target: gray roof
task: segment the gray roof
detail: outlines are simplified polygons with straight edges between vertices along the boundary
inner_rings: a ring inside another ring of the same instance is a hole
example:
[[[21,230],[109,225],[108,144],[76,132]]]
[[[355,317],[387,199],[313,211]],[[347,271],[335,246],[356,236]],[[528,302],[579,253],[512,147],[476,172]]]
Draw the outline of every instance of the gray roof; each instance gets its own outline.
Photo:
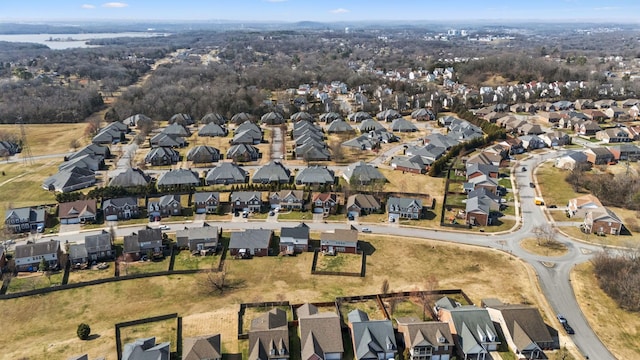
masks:
[[[87,249],[84,244],[70,244],[68,252],[70,260],[71,259],[84,259],[88,258],[88,253]]]
[[[123,123],[130,126],[137,126],[140,121],[146,122],[150,122],[153,120],[147,116],[143,114],[135,114],[123,120]]]
[[[268,248],[272,235],[272,231],[265,229],[246,229],[245,231],[239,232],[232,232],[230,237],[229,248],[238,249],[244,248],[249,249],[259,249]]]
[[[133,342],[125,344],[122,353],[122,360],[170,360],[170,343],[168,342],[160,343],[156,344],[155,337],[151,337],[149,338],[138,339]]]
[[[331,122],[327,129],[329,133],[353,132],[355,131],[351,125],[347,122],[341,119]]]
[[[391,162],[392,167],[399,167],[418,170],[421,171],[426,171],[427,165],[433,164],[433,161],[422,157],[417,155],[412,156],[396,156],[392,157]]]
[[[401,118],[398,118],[392,121],[391,127],[392,131],[407,132],[413,132],[418,130],[418,129],[415,124],[405,119]]]
[[[284,236],[285,238],[308,239],[309,237],[309,227],[305,223],[301,223],[294,227],[282,227],[281,230],[281,236],[280,234],[281,240]]]
[[[275,112],[268,112],[261,117],[261,122],[267,124],[281,124],[285,122],[285,120],[283,116],[279,113]]]
[[[250,199],[256,197],[260,202],[261,200],[262,193],[257,191],[236,191],[230,194],[230,202],[232,203],[236,201],[245,202],[249,201]]]
[[[175,170],[171,170],[162,174],[159,178],[157,184],[159,186],[186,185],[194,185],[196,186],[200,184],[199,175],[194,171],[186,169],[177,169]]]
[[[390,121],[401,117],[401,114],[396,110],[392,109],[388,109],[378,113],[376,116],[379,120]]]
[[[245,158],[248,160],[257,159],[259,156],[259,149],[253,145],[243,144],[235,144],[230,147],[227,151],[226,159],[238,159],[238,161]]]
[[[290,170],[285,167],[282,163],[275,161],[270,161],[255,172],[253,176],[252,182],[257,183],[272,183],[270,182],[288,183],[290,179]]]
[[[378,169],[371,165],[367,164],[363,161],[358,161],[358,162],[350,164],[344,172],[343,176],[349,183],[353,179],[363,183],[367,183],[373,181],[382,181],[386,182],[387,180]]]
[[[196,203],[202,203],[208,201],[211,197],[215,198],[217,202],[219,199],[219,193],[217,192],[195,192],[193,196],[193,202]]]
[[[410,317],[412,318],[397,318],[398,330],[402,332],[405,339],[405,343],[407,347],[427,346],[429,345],[434,347],[443,346],[454,346],[454,341],[449,326],[447,323],[435,321],[421,321],[416,318]]]
[[[112,249],[111,242],[111,237],[110,233],[103,231],[102,233],[94,235],[89,235],[85,236],[85,240],[84,245],[86,249],[89,254],[98,252],[103,251],[107,251]]]
[[[180,203],[181,201],[181,196],[177,194],[167,194],[169,195],[164,195],[160,197],[158,203],[161,205],[168,205],[172,203],[170,202],[175,202]]]
[[[315,120],[314,119],[312,115],[307,112],[297,112],[292,115],[291,118],[292,121],[299,121],[304,120],[308,122],[311,121],[311,122]]]
[[[359,112],[353,113],[348,115],[348,119],[351,121],[360,122],[367,119],[371,119],[372,118],[370,114],[366,112],[360,111]]]
[[[355,356],[356,359],[363,359],[378,358],[378,353],[391,352],[397,352],[397,346],[395,336],[394,329],[390,320],[380,320],[370,321],[367,315],[359,310],[354,310],[348,314],[348,318],[351,325],[354,344]]]
[[[231,144],[252,144],[260,142],[262,138],[262,133],[249,129],[245,129],[247,130],[236,131],[235,134],[231,140]]]
[[[214,147],[210,146],[203,145],[199,145],[194,147],[189,150],[186,156],[188,161],[191,161],[195,163],[204,163],[215,162],[220,159],[220,150]]]
[[[320,114],[319,120],[323,122],[327,122],[329,123],[340,119],[341,120],[343,119],[341,115],[339,113],[333,112],[328,112],[321,115]]]
[[[36,243],[20,245],[15,245],[15,258],[17,259],[38,256],[42,256],[48,254],[52,254],[57,253],[60,249],[60,241],[56,240],[50,240]]]
[[[45,212],[44,208],[23,207],[23,208],[8,209],[5,213],[5,221],[11,217],[16,217],[21,220],[25,220],[29,222],[45,222]]]
[[[471,197],[467,199],[465,206],[466,213],[470,213],[475,212],[475,213],[482,212],[480,213],[490,214],[491,209],[490,203],[488,198],[477,196]]]
[[[402,212],[406,211],[410,207],[414,207],[412,206],[418,207],[421,211],[422,207],[422,200],[413,198],[406,198],[390,197],[387,202],[387,206],[388,212]]]
[[[251,328],[249,332],[249,359],[268,359],[272,350],[277,357],[280,354],[289,356],[289,336],[286,312],[280,308],[275,308],[267,312],[252,320],[251,324]]]
[[[91,143],[74,153],[68,156],[70,160],[83,155],[87,154],[100,157],[105,158],[110,156],[110,151],[109,147],[100,145],[99,144]]]
[[[96,182],[94,170],[76,167],[72,167],[58,172],[43,181],[43,188],[50,190],[54,190],[62,192],[71,191],[70,189],[77,189],[90,186]]]
[[[149,182],[152,179],[147,175],[140,169],[134,168],[127,168],[125,171],[120,173],[111,179],[108,186],[132,187],[137,186],[146,186]]]
[[[209,335],[185,338],[183,344],[183,351],[182,360],[218,359],[222,358],[221,345],[221,334],[216,334],[214,335]]]
[[[495,165],[491,164],[475,163],[468,163],[467,161],[466,166],[466,171],[467,175],[472,173],[479,172],[485,175],[489,175],[491,173],[498,173],[499,171],[499,167]]]
[[[344,349],[340,324],[340,317],[334,312],[319,312],[317,308],[311,304],[305,304],[297,309],[299,323],[302,359],[312,359],[314,354],[323,359],[325,353],[343,353]]]
[[[210,122],[201,128],[198,132],[198,136],[210,136],[208,137],[218,136],[223,137],[227,135],[227,132],[225,128],[224,128],[220,125],[213,122]]]
[[[95,171],[99,170],[103,163],[103,159],[99,157],[95,157],[89,154],[85,154],[83,155],[63,162],[59,165],[58,170],[63,170],[74,167],[77,167],[89,169]]]
[[[295,181],[300,184],[331,184],[335,182],[335,175],[334,171],[326,167],[317,166],[313,166],[302,169],[297,175]]]
[[[262,130],[258,124],[249,121],[245,121],[236,127],[234,131],[236,134],[245,130],[250,130],[254,132],[262,133]]]
[[[207,183],[243,183],[246,181],[248,172],[238,165],[234,163],[225,162],[220,164],[211,170],[207,173],[206,178]]]
[[[164,159],[162,158],[170,159],[172,163],[176,163],[179,159],[179,153],[175,150],[170,147],[157,147],[150,150],[145,157],[145,163],[152,163],[154,159]]]
[[[433,144],[427,144],[423,146],[409,146],[405,151],[405,155],[418,155],[429,160],[434,161],[440,158],[447,150],[443,147],[437,146]]]
[[[176,122],[174,122],[163,129],[161,133],[167,135],[171,136],[171,135],[179,137],[189,137],[191,134],[189,130],[184,126]]]
[[[368,194],[355,194],[348,197],[347,202],[347,208],[348,208],[354,205],[361,209],[380,209],[381,206],[379,201],[372,195]]]
[[[428,142],[430,144],[447,149],[452,148],[450,147],[455,146],[458,142],[456,140],[439,133],[434,133],[425,137],[425,142]]]
[[[186,140],[178,135],[173,134],[159,133],[154,136],[150,139],[150,143],[151,143],[153,147],[182,147],[186,145]]]
[[[102,209],[104,209],[110,206],[113,206],[119,208],[125,206],[125,205],[136,206],[138,205],[138,201],[137,198],[131,197],[123,197],[121,198],[105,199],[102,205]]]
[[[250,122],[254,119],[253,115],[243,112],[235,114],[234,114],[230,120],[234,123],[237,124],[246,122]]]
[[[501,304],[503,305],[491,306],[491,307],[499,310],[505,322],[507,329],[502,329],[509,332],[519,350],[524,349],[533,342],[538,343],[552,343],[553,339],[540,313],[537,308],[531,306],[518,304]]]
[[[486,309],[480,308],[473,306],[462,306],[450,310],[451,317],[462,346],[463,353],[468,354],[471,349],[482,343],[487,341],[480,338],[481,335],[489,338],[495,338],[497,343],[497,333],[494,325]]]
[[[361,135],[357,137],[346,141],[341,144],[342,146],[355,148],[363,150],[368,149],[372,149],[378,146],[380,142],[376,139],[373,139],[366,135]]]
[[[363,121],[362,122],[358,128],[359,128],[360,132],[367,132],[373,130],[382,130],[382,129],[386,130],[386,129],[382,124],[375,120],[371,119],[367,119]]]
[[[213,123],[215,124],[222,125],[226,123],[227,119],[222,115],[218,113],[207,113],[206,115],[201,118],[200,123],[205,124]]]
[[[159,248],[162,247],[162,231],[159,229],[144,229],[135,234],[124,236],[123,253],[131,253],[143,251],[157,247]]]
[[[169,124],[178,123],[180,123],[186,125],[190,125],[194,124],[194,121],[191,115],[183,113],[176,113],[168,120]]]
[[[299,146],[295,148],[296,158],[300,159],[304,159],[308,161],[325,161],[329,160],[331,156],[329,151],[323,143],[313,142],[315,141],[311,141]]]

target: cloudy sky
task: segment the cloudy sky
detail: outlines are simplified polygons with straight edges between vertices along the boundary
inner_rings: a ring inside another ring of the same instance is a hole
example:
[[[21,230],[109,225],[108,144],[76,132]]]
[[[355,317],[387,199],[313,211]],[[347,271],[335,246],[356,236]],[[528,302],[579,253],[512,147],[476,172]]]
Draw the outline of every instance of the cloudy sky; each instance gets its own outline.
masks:
[[[547,20],[554,21],[593,20],[603,22],[613,21],[637,22],[640,5],[639,0],[455,0],[445,1],[423,0],[225,0],[129,0],[108,2],[85,0],[0,0],[0,20],[92,20],[96,19],[145,20],[222,20],[245,21],[351,21],[384,20],[388,21],[417,20]]]

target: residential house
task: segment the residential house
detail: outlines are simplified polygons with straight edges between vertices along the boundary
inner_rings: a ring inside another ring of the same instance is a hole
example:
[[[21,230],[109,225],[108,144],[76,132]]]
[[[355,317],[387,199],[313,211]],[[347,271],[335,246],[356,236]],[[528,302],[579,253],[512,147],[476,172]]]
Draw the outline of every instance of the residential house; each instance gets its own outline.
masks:
[[[43,232],[45,227],[47,213],[43,207],[25,207],[21,208],[18,208],[6,210],[5,215],[5,229],[9,230],[14,233],[31,232]]]
[[[219,192],[196,192],[193,196],[193,200],[196,214],[213,214],[217,213],[218,208],[219,204]]]
[[[107,126],[99,131],[92,139],[92,143],[97,144],[115,144],[123,140],[126,132],[122,132],[114,126]]]
[[[386,128],[382,124],[375,120],[371,119],[365,119],[358,127],[359,131],[362,133],[367,133],[370,131],[381,130],[385,130],[386,132]]]
[[[595,233],[601,235],[620,235],[623,227],[623,223],[619,217],[611,210],[605,207],[599,207],[601,208],[587,210],[584,218],[583,229],[586,233]]]
[[[42,188],[48,191],[54,191],[64,193],[78,190],[89,187],[96,183],[96,179],[95,172],[89,169],[77,167],[73,167],[60,171],[44,180]]]
[[[467,193],[467,200],[475,197],[479,197],[484,204],[489,206],[490,211],[497,211],[501,210],[501,199],[500,195],[491,192],[484,188],[479,188],[479,189],[471,191]]]
[[[189,125],[184,123],[172,122],[170,121],[169,125],[162,129],[161,133],[172,136],[183,137],[190,137],[191,133],[189,129],[186,125]]]
[[[320,312],[318,308],[312,304],[306,303],[296,309],[301,348],[301,360],[341,360],[344,353],[344,349],[341,328],[340,318],[336,312]]]
[[[587,155],[581,151],[577,151],[556,159],[555,162],[555,167],[562,169],[569,170],[574,170],[578,166],[586,166],[591,164],[587,160]]]
[[[122,198],[107,199],[102,202],[102,210],[105,220],[109,221],[126,220],[133,218],[138,218],[140,215],[138,204],[138,199],[134,197],[126,197]]]
[[[624,128],[610,128],[596,132],[595,137],[598,140],[600,140],[605,143],[611,143],[630,142],[633,140],[630,136],[630,133]]]
[[[547,147],[554,147],[563,146],[571,144],[571,137],[567,134],[563,132],[559,131],[555,131],[547,133],[538,136],[543,140]]]
[[[86,248],[84,244],[70,244],[67,252],[68,254],[68,258],[71,264],[75,268],[79,268],[84,265],[87,265],[89,262],[88,256]]]
[[[524,123],[526,124],[521,125],[517,130],[518,133],[522,135],[539,135],[543,133],[544,133],[544,131],[540,126],[540,125],[528,123]]]
[[[262,192],[241,191],[238,191],[231,193],[230,198],[231,209],[235,212],[242,211],[256,212],[260,212],[262,208]]]
[[[355,131],[351,125],[347,122],[341,119],[340,120],[336,120],[330,123],[327,129],[327,132],[331,134],[332,133],[351,133],[355,132]]]
[[[289,333],[287,315],[285,311],[279,308],[275,308],[263,314],[252,320],[249,332],[249,349],[248,360],[287,360],[290,356]]]
[[[567,212],[570,217],[584,217],[586,211],[591,210],[597,209],[603,207],[602,203],[601,203],[597,197],[591,194],[587,194],[576,198],[570,199],[567,205]]]
[[[150,147],[155,148],[161,147],[174,148],[181,148],[187,146],[187,141],[182,137],[178,135],[174,134],[158,133],[149,139]]]
[[[214,335],[206,335],[202,336],[185,338],[183,342],[182,360],[222,360],[221,336],[219,333]]]
[[[486,308],[492,321],[499,324],[502,329],[505,340],[511,350],[515,352],[517,356],[529,359],[547,359],[542,350],[547,350],[557,348],[557,340],[552,337],[538,309],[530,305],[512,304],[503,304],[501,301],[493,299],[483,300],[484,309]]]
[[[398,331],[402,336],[405,348],[409,350],[409,358],[405,360],[448,360],[454,355],[454,340],[447,323],[435,321],[422,321],[414,317],[402,317],[396,319]]]
[[[177,124],[181,126],[186,128],[189,125],[194,125],[195,121],[191,115],[184,113],[175,113],[168,121],[169,125]]]
[[[322,213],[324,217],[335,214],[337,210],[337,206],[338,204],[337,199],[337,195],[334,193],[312,193],[312,203],[313,213]]]
[[[418,155],[408,156],[401,156],[392,156],[390,163],[392,168],[399,171],[420,174],[425,174],[433,163],[434,161],[430,160]]]
[[[389,222],[396,222],[400,219],[418,219],[422,217],[422,212],[423,208],[421,199],[410,198],[406,198],[390,197],[387,201],[387,209]]]
[[[65,224],[92,223],[96,221],[97,209],[97,203],[95,199],[88,199],[86,200],[79,200],[71,202],[61,203],[58,206],[58,216],[61,224]]]
[[[334,171],[330,169],[325,166],[317,166],[313,166],[307,167],[301,170],[298,173],[295,178],[295,182],[297,185],[314,186],[331,185],[336,182],[335,175]]]
[[[175,216],[182,214],[181,195],[164,195],[157,200],[159,201],[148,201],[148,209],[147,213],[150,221],[160,221],[162,217]]]
[[[205,179],[207,185],[222,184],[226,185],[233,184],[240,184],[249,182],[249,173],[237,164],[225,162],[220,164],[207,172]]]
[[[198,132],[198,137],[226,137],[228,133],[227,128],[222,125],[211,122],[202,127]]]
[[[625,161],[637,161],[640,156],[640,149],[637,145],[629,144],[622,144],[618,146],[609,147],[609,151],[611,151],[614,155],[614,160]]]
[[[415,124],[405,119],[401,118],[398,118],[393,120],[391,126],[391,130],[395,132],[414,132],[418,130],[418,129]]]
[[[264,184],[273,183],[285,184],[290,182],[291,178],[291,173],[289,169],[284,166],[281,162],[275,161],[270,161],[270,162],[261,167],[257,170],[253,176],[252,181],[254,183],[260,183]]]
[[[424,139],[425,144],[430,144],[436,147],[445,148],[443,149],[448,150],[452,147],[459,143],[458,142],[445,135],[438,133],[433,133],[426,136]]]
[[[304,195],[304,191],[300,190],[283,190],[278,192],[272,192],[269,196],[269,201],[271,209],[279,208],[285,210],[302,210],[304,206],[305,200]]]
[[[200,227],[185,228],[185,229],[176,231],[176,238],[177,246],[182,249],[188,249],[192,254],[205,255],[216,253],[220,245],[219,238],[221,230],[217,227],[204,223],[204,225]]]
[[[491,222],[491,201],[485,197],[479,196],[475,196],[473,197],[468,197],[465,206],[465,217],[466,223],[472,226],[488,226]]]
[[[575,126],[574,129],[579,135],[592,136],[596,134],[597,132],[601,130],[601,128],[599,124],[595,121],[588,120],[579,124],[580,125],[576,124],[576,128]]]
[[[593,165],[605,165],[610,163],[615,160],[614,155],[605,147],[601,147],[597,148],[590,148],[584,151],[584,152],[587,157],[587,161]]]
[[[497,179],[499,175],[499,167],[492,164],[474,163],[470,163],[468,162],[465,164],[466,168],[466,178],[467,180],[478,177],[483,175],[487,176],[491,178]]]
[[[164,255],[164,246],[162,242],[162,231],[159,229],[150,229],[149,228],[140,230],[136,233],[124,236],[123,254],[125,261],[131,262],[132,261],[137,261],[143,258],[151,259],[152,258],[162,258]]]
[[[547,146],[544,140],[540,137],[536,135],[523,135],[525,136],[520,136],[519,138],[522,142],[523,148],[528,151],[531,151],[537,149],[541,149]]]
[[[282,227],[280,237],[280,253],[285,254],[294,254],[308,251],[309,245],[309,227],[304,222],[294,227]]]
[[[85,155],[88,155],[99,160],[103,160],[107,159],[111,157],[111,155],[109,147],[96,144],[91,144],[87,145],[81,149],[70,155],[66,157],[68,160],[72,160],[76,158],[81,157]]]
[[[348,197],[346,205],[347,214],[349,217],[353,217],[363,215],[380,212],[381,210],[381,205],[379,201],[372,195],[368,194],[355,194]]]
[[[187,186],[185,187],[194,186],[200,186],[200,181],[199,174],[195,171],[187,169],[170,169],[169,171],[161,174],[157,182],[158,187],[174,187]]]
[[[522,140],[518,138],[507,138],[507,139],[499,143],[499,144],[504,146],[508,149],[508,153],[511,155],[520,154],[524,152],[525,150]]]
[[[62,251],[59,240],[53,240],[34,243],[29,243],[22,245],[16,245],[15,248],[14,260],[17,272],[31,272],[45,269],[39,269],[40,265],[44,259],[50,269],[57,269],[60,265],[60,258],[62,255]]]
[[[436,302],[436,308],[439,320],[449,324],[449,328],[453,336],[456,349],[460,358],[465,359],[474,359],[481,360],[490,359],[489,352],[496,351],[500,343],[497,331],[486,309],[481,308],[471,305],[466,305],[462,306],[447,298],[443,298]]]
[[[109,260],[114,258],[116,253],[113,248],[111,234],[103,230],[100,234],[90,235],[85,236],[84,246],[86,250],[89,261],[94,261]]]
[[[226,155],[226,159],[232,160],[236,162],[248,162],[257,160],[262,156],[258,148],[252,145],[242,144],[237,144],[231,146],[227,151]]]
[[[260,144],[262,140],[263,136],[262,131],[257,131],[250,129],[239,131],[236,130],[235,134],[230,141],[231,144],[235,145],[239,144],[254,145]]]
[[[296,147],[295,150],[295,155],[296,159],[304,160],[308,162],[313,161],[327,161],[331,159],[331,155],[327,147],[323,142],[319,142],[314,140],[309,141]]]
[[[469,179],[466,183],[463,184],[463,189],[467,192],[481,188],[485,188],[488,191],[494,194],[498,194],[498,187],[499,187],[497,178],[494,178],[484,174]]]
[[[358,252],[358,231],[352,228],[350,229],[336,229],[332,232],[322,232],[320,237],[321,251],[324,253],[332,254],[341,253],[349,253],[354,254]]]
[[[348,313],[348,325],[351,331],[354,355],[354,360],[369,360],[394,359],[398,352],[397,344],[393,326],[390,320],[369,320],[368,314],[356,309]]]
[[[373,150],[379,148],[380,143],[377,139],[371,138],[366,135],[361,135],[357,137],[346,141],[341,144],[341,146],[357,149],[364,150]]]
[[[175,164],[180,160],[180,156],[178,152],[172,148],[168,147],[157,147],[150,150],[145,157],[145,163],[154,166],[170,165]]]
[[[65,159],[65,161],[59,165],[58,169],[61,171],[72,168],[77,167],[93,171],[97,171],[104,168],[105,164],[103,159],[99,157],[95,157],[88,154],[86,154],[81,156],[70,159]]]
[[[151,180],[151,177],[145,174],[141,169],[133,168],[127,168],[125,171],[118,174],[112,178],[109,183],[109,186],[116,187],[143,187],[148,185]]]
[[[221,155],[220,150],[214,147],[210,146],[203,145],[199,145],[194,147],[189,150],[186,157],[188,161],[190,161],[196,164],[217,162],[221,159]]]
[[[269,248],[272,246],[273,234],[272,230],[262,229],[246,229],[245,231],[237,232],[232,232],[231,235],[229,245],[229,251],[231,256],[245,258],[254,256],[261,257],[269,255]]]
[[[384,176],[377,168],[362,161],[358,161],[358,162],[350,164],[344,172],[343,177],[348,183],[353,184],[367,185],[373,182],[387,182],[388,180]]]
[[[155,337],[151,337],[149,338],[145,338],[137,339],[133,342],[124,344],[121,360],[145,360],[149,359],[158,360],[170,360],[170,342],[156,343]]]
[[[467,163],[487,164],[499,167],[503,159],[501,155],[496,154],[482,151],[477,154],[469,158],[466,162]]]

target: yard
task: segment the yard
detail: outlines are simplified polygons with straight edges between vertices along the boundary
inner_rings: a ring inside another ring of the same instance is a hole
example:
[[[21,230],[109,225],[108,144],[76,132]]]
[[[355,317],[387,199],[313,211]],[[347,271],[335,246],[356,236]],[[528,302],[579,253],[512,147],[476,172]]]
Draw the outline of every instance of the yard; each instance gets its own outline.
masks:
[[[84,135],[86,123],[64,124],[60,122],[55,124],[28,124],[24,125],[27,142],[29,148],[32,156],[46,155],[49,154],[62,154],[74,151],[71,142],[77,139],[79,147],[86,145],[90,142],[90,138]],[[0,132],[5,132],[16,136],[20,139],[20,127],[15,125],[0,125]],[[60,162],[63,160],[61,155]],[[24,153],[18,156],[22,157]]]
[[[310,270],[313,253],[305,253],[292,257],[269,257],[246,260],[227,260],[227,288],[222,295],[211,295],[202,291],[204,274],[167,276],[117,282],[57,292],[46,295],[0,301],[5,336],[0,339],[0,346],[7,358],[27,357],[34,359],[65,358],[76,353],[89,353],[90,358],[115,356],[114,323],[175,312],[184,317],[185,334],[197,335],[221,332],[225,350],[228,354],[242,352],[235,337],[237,330],[235,321],[239,303],[246,302],[287,300],[293,303],[309,301],[332,301],[337,296],[372,294],[378,293],[383,279],[389,279],[390,291],[406,291],[425,288],[424,279],[431,275],[439,280],[437,288],[461,288],[476,302],[485,297],[497,297],[506,302],[519,303],[523,301],[538,304],[541,299],[525,266],[502,252],[472,247],[463,247],[425,240],[370,235],[367,240],[376,250],[367,260],[367,278],[324,276],[311,276]],[[79,322],[86,322],[99,337],[88,342],[79,341],[74,333]],[[132,263],[127,267],[162,265],[164,270],[168,264],[167,260],[157,263]],[[494,276],[496,267],[501,269],[501,277]]]
[[[275,307],[247,307],[244,312],[243,321],[242,333],[248,333],[251,327],[251,322],[263,314],[273,309]],[[288,321],[292,321],[293,317],[288,306],[280,306],[279,308],[283,310],[287,313],[287,317]]]
[[[175,352],[177,350],[176,346],[177,342],[177,333],[176,329],[177,325],[177,319],[166,320],[120,328],[122,346],[127,343],[135,341],[136,339],[149,337],[149,334],[153,334],[156,339],[156,344],[164,342],[171,342],[170,346],[171,352]],[[133,318],[126,320],[129,321],[139,319],[137,318]]]
[[[63,274],[63,270],[51,273],[38,272],[34,273],[21,273],[16,277],[12,278],[8,289],[6,293],[14,293],[38,289],[61,285]]]
[[[169,259],[168,257],[161,260],[153,261],[146,261],[120,262],[120,272],[121,276],[127,275],[131,275],[145,273],[154,273],[158,272],[167,271],[169,266]]]
[[[360,273],[361,269],[362,259],[362,255],[352,254],[338,253],[334,256],[328,255],[324,255],[320,253],[318,256],[318,260],[316,266],[316,271],[340,272],[355,273]]]
[[[208,256],[199,256],[193,255],[187,250],[182,250],[175,255],[174,270],[201,270],[217,268],[219,264],[220,260],[220,255]]]
[[[50,160],[35,162],[34,164],[21,162],[5,164],[0,165],[0,183],[0,210],[3,214],[7,209],[28,206],[32,206],[44,204],[51,204],[56,202],[54,193],[47,191],[42,188],[42,184],[45,179],[57,172],[58,161]]]
[[[540,191],[545,202],[545,204],[554,204],[558,206],[563,206],[567,204],[570,199],[583,195],[574,191],[570,184],[568,184],[565,180],[567,173],[566,171],[554,167],[552,163],[546,162],[537,168],[536,175]]]
[[[384,320],[385,318],[383,310],[379,307],[377,302],[375,299],[361,301],[353,302],[343,302],[340,306],[340,311],[344,320],[347,321],[349,312],[356,310],[360,310],[368,314],[369,320]]]
[[[114,276],[114,262],[108,262],[109,267],[105,269],[97,269],[76,270],[72,270],[69,274],[69,278],[68,283],[77,283],[106,278],[110,278]]]

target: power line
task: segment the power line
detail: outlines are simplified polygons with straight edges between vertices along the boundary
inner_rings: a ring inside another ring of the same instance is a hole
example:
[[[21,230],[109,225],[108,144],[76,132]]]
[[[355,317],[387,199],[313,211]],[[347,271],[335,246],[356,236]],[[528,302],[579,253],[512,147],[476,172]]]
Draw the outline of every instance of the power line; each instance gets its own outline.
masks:
[[[21,144],[22,148],[21,151],[23,156],[23,160],[25,164],[31,164],[33,163],[32,154],[29,146],[28,145],[28,139],[26,133],[26,128],[21,116],[19,116],[17,120],[17,124],[20,126],[21,140]]]

